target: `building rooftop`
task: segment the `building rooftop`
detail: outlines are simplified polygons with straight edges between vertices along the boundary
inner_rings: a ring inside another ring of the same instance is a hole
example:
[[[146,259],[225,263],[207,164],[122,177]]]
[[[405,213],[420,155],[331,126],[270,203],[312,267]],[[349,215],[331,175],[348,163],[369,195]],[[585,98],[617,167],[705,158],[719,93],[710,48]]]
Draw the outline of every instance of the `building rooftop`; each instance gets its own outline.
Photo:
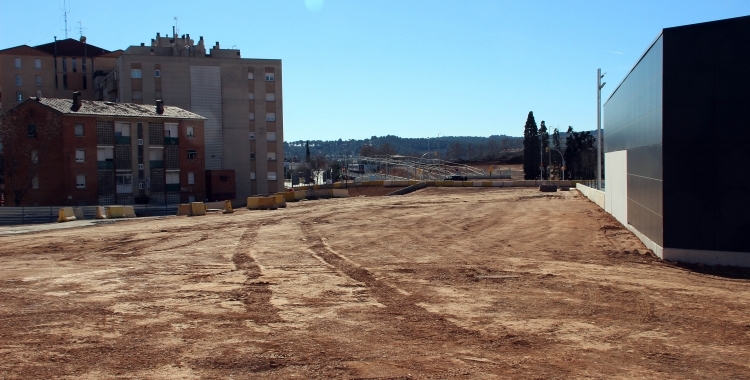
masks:
[[[163,113],[158,114],[156,105],[152,105],[128,103],[118,103],[102,101],[95,101],[81,100],[81,107],[76,111],[72,111],[73,99],[45,98],[31,98],[26,101],[35,101],[64,114],[100,116],[131,117],[166,118],[173,119],[206,119],[205,117],[178,107],[165,105]]]
[[[45,52],[49,54],[60,56],[77,56],[96,57],[105,54],[110,53],[110,51],[72,38],[59,40],[36,46],[34,48]]]

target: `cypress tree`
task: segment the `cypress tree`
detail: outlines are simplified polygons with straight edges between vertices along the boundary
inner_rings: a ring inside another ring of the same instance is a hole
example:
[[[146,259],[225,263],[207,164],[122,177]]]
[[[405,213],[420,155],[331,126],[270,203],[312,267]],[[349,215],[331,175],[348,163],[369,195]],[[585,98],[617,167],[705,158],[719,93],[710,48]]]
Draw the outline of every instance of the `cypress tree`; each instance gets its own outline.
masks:
[[[528,180],[533,180],[538,176],[540,163],[540,144],[537,126],[532,111],[530,111],[524,128],[524,137],[523,144],[524,150],[523,154],[524,160],[524,178]]]
[[[541,141],[541,152],[543,152],[541,156],[541,161],[543,166],[545,166],[544,175],[543,179],[547,179],[548,169],[549,164],[550,166],[549,159],[549,153],[546,151],[549,146],[549,133],[545,124],[545,120],[540,123],[539,134]]]

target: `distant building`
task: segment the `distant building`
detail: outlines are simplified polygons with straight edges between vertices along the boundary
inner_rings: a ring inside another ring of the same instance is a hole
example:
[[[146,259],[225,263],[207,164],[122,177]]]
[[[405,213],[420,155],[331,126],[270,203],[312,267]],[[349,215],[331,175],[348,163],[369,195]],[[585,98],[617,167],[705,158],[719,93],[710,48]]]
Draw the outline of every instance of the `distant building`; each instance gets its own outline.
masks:
[[[605,208],[623,224],[635,232],[640,239],[660,257],[669,260],[715,264],[750,266],[750,239],[746,236],[750,230],[750,168],[749,129],[746,124],[750,107],[750,16],[664,29],[643,55],[604,105],[604,142],[606,183]]]
[[[21,205],[59,206],[64,205],[101,205],[141,203],[170,204],[204,200],[206,196],[205,174],[204,117],[174,106],[165,106],[160,102],[150,105],[81,100],[81,95],[77,91],[71,99],[43,98],[30,98],[2,115],[3,160],[5,169],[5,197],[7,205],[14,205],[16,191],[28,190],[21,200]]]
[[[79,40],[66,39],[32,47],[27,45],[22,45],[6,49],[0,50],[0,115],[30,97],[57,98],[71,98],[74,91],[80,92],[83,100],[95,100],[99,97],[96,92],[99,81],[115,68],[117,56],[122,52],[111,52],[85,42],[87,38],[83,37]]]
[[[102,100],[152,104],[158,99],[201,115],[205,117],[206,170],[235,170],[236,197],[277,192],[284,190],[282,79],[281,59],[253,59],[241,58],[239,49],[221,49],[219,43],[207,48],[202,37],[196,42],[187,35],[159,35],[149,43],[128,47],[117,59],[116,67],[102,82],[100,88]],[[224,188],[226,184],[217,184],[211,188]],[[209,175],[210,178],[225,178],[221,176]]]

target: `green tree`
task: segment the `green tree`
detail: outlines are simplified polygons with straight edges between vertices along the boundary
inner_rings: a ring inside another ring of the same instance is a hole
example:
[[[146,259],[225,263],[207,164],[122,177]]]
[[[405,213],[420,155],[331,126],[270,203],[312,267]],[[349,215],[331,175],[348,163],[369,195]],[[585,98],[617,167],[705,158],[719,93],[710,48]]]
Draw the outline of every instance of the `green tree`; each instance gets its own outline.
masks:
[[[530,111],[524,128],[523,153],[523,157],[524,179],[531,180],[537,178],[539,173],[540,159],[539,151],[540,149],[540,144],[537,126],[532,111]]]
[[[571,179],[591,179],[595,178],[596,168],[596,153],[595,148],[596,138],[589,132],[576,132],[569,126],[566,139],[565,159]]]
[[[552,135],[552,144],[551,148],[556,150],[552,152],[552,171],[553,175],[559,179],[561,176],[562,158],[560,153],[562,153],[561,149],[561,145],[560,136],[558,128],[554,128]]]
[[[549,146],[549,134],[546,126],[544,121],[542,121],[538,132],[540,137],[541,143],[541,162],[545,169],[543,172],[544,179],[548,179],[549,167],[550,164],[549,159],[549,153],[546,151]]]

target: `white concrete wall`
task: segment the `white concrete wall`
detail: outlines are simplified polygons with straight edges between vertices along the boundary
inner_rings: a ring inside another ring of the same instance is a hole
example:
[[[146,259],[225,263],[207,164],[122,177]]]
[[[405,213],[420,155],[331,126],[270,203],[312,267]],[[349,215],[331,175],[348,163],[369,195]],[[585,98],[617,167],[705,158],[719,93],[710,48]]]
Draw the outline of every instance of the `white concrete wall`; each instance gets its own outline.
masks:
[[[625,226],[628,224],[627,217],[627,150],[617,151],[618,152],[605,153],[605,176],[606,180],[605,199],[606,211],[614,216],[619,222]]]
[[[596,204],[601,208],[606,210],[605,192],[592,188],[586,186],[581,184],[576,184],[576,189],[579,191],[590,200]]]

